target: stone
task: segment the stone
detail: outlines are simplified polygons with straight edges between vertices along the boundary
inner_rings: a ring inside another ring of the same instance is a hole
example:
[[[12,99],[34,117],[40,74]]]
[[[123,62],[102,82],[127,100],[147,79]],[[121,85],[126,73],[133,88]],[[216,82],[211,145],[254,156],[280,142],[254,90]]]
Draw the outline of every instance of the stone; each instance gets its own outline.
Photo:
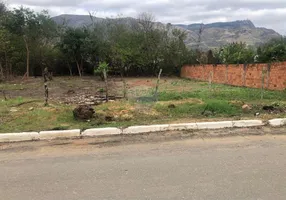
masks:
[[[270,112],[275,110],[274,106],[263,106],[263,108],[262,109],[266,111],[269,111]]]
[[[251,109],[251,107],[249,105],[245,104],[242,106],[242,110],[246,112],[246,111],[250,111]]]
[[[13,106],[10,110],[10,112],[17,112],[18,110],[14,107]]]
[[[168,108],[173,109],[177,107],[173,104],[169,104],[171,105],[168,105]]]
[[[106,115],[108,116],[105,116],[105,121],[106,121],[110,122],[115,120],[114,116],[110,115]]]
[[[91,106],[87,105],[80,105],[74,109],[73,112],[74,118],[78,120],[87,120],[92,118],[95,112],[93,108]]]
[[[121,117],[122,120],[128,121],[133,119],[133,115],[129,114],[123,114]]]
[[[95,103],[90,101],[84,103],[87,105],[95,105]]]
[[[30,106],[29,111],[33,111],[34,109],[35,108],[31,107]]]
[[[68,90],[67,93],[68,94],[75,94],[75,91],[71,89],[72,90]]]
[[[207,111],[202,112],[202,115],[206,116],[206,117],[214,115],[215,113],[211,111],[205,110]]]

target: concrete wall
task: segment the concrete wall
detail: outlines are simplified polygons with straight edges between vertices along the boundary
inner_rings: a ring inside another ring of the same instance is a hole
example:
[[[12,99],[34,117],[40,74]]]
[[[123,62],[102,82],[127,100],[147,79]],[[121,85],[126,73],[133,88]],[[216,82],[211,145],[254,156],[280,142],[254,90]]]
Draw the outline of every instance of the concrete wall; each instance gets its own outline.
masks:
[[[263,84],[265,89],[276,90],[284,90],[286,87],[286,62],[279,62],[281,63],[261,64],[249,64],[245,65],[243,64],[237,65],[231,64],[233,65],[186,65],[182,67],[181,73],[181,77],[186,78],[205,81],[211,81],[215,83],[219,83],[237,86],[243,86],[253,88],[261,88]]]

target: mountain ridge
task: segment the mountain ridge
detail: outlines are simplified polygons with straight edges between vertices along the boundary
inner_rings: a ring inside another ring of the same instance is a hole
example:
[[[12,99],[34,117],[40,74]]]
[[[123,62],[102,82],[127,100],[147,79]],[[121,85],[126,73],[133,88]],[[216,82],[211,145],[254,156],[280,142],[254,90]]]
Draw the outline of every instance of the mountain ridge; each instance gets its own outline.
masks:
[[[281,37],[281,35],[272,29],[268,29],[263,27],[256,27],[251,20],[235,20],[237,21],[223,22],[217,22],[206,24],[200,23],[188,24],[171,24],[172,28],[178,28],[183,30],[186,32],[187,38],[185,41],[186,45],[190,48],[196,48],[199,46],[203,50],[218,48],[228,43],[237,42],[244,42],[250,46],[258,46],[274,38]],[[64,14],[52,18],[57,24],[61,24],[66,23],[67,26],[73,27],[77,27],[90,26],[93,22],[98,22],[106,20],[105,18],[94,17],[92,22],[90,15],[80,15]],[[129,23],[136,19],[129,17],[124,18],[120,19],[126,23]],[[160,22],[154,22],[158,27],[162,26],[166,26],[168,25]],[[201,36],[201,40],[200,44],[198,44],[199,36]],[[114,20],[111,17],[110,20]]]

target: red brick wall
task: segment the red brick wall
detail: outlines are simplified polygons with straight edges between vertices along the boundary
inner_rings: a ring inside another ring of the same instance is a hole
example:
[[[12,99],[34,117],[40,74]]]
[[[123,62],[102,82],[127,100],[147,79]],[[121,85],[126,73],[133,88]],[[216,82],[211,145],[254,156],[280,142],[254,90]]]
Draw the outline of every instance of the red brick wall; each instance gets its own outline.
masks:
[[[181,77],[193,79],[197,80],[208,81],[212,78],[212,82],[238,86],[244,86],[254,88],[261,88],[262,84],[263,77],[264,75],[264,88],[272,90],[284,90],[286,87],[286,62],[279,62],[281,63],[261,64],[235,65],[202,65],[198,66],[186,65],[182,67],[181,73]]]

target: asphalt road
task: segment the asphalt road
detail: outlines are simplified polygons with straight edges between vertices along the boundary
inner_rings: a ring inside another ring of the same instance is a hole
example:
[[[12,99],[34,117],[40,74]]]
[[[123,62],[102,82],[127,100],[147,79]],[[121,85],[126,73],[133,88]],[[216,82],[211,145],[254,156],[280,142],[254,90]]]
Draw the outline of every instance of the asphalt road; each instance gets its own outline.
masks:
[[[22,144],[21,146],[14,144],[3,146],[0,152],[0,199],[7,200],[134,200],[175,200],[179,199],[216,200],[286,200],[286,136],[267,136],[253,136],[243,137],[239,136],[226,138],[198,139],[175,141],[105,146],[95,146],[90,142],[77,141],[70,144],[63,141],[54,145],[38,144]]]

